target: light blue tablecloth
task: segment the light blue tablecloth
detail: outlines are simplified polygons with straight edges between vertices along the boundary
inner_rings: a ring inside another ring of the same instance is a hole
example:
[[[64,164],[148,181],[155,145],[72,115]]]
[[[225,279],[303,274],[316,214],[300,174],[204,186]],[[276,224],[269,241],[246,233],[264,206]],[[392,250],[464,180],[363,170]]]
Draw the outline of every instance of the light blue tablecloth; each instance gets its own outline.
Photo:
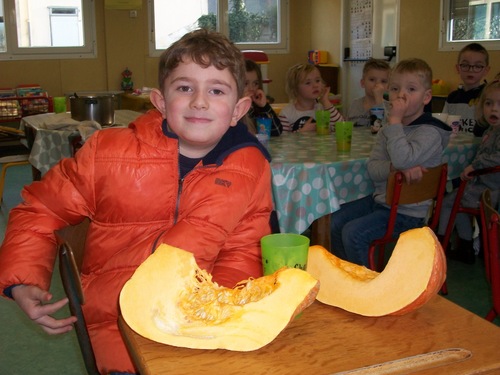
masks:
[[[314,221],[322,216],[338,210],[341,204],[363,197],[372,193],[374,189],[366,168],[366,163],[376,138],[367,128],[354,128],[351,152],[337,152],[334,134],[321,136],[314,133],[288,133],[281,136],[271,138],[267,146],[272,156],[273,193],[280,226],[282,232],[303,233]],[[480,140],[470,134],[460,133],[452,138],[443,156],[443,162],[448,162],[449,179],[457,177],[473,158]]]

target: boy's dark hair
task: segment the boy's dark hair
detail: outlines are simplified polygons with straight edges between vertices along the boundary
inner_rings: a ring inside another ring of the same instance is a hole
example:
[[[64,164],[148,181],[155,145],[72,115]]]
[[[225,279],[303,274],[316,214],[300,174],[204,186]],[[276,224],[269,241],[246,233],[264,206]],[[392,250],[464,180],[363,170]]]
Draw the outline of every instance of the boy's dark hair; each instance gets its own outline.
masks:
[[[489,54],[486,48],[484,48],[481,44],[477,43],[470,43],[462,48],[459,53],[458,56],[457,63],[459,64],[463,53],[468,51],[477,52],[483,54],[485,57],[485,61],[487,66],[489,66]]]
[[[245,64],[246,72],[250,72],[255,71],[257,75],[257,78],[259,82],[259,89],[263,90],[263,82],[262,73],[259,65],[254,61],[250,59],[245,59]]]
[[[403,60],[396,65],[392,71],[392,74],[397,73],[413,73],[418,75],[421,79],[423,85],[425,89],[431,89],[432,85],[432,69],[424,60],[416,58],[409,59]]]
[[[169,75],[179,64],[186,59],[191,60],[197,64],[206,68],[213,65],[217,70],[229,69],[235,80],[237,85],[238,99],[243,96],[245,85],[245,68],[244,57],[240,51],[227,37],[220,33],[203,29],[199,29],[186,34],[180,39],[174,43],[162,53],[159,63],[159,88],[163,93],[165,80]]]
[[[392,69],[386,60],[371,58],[364,64],[364,65],[362,73],[363,77],[371,70],[378,70],[389,71]]]

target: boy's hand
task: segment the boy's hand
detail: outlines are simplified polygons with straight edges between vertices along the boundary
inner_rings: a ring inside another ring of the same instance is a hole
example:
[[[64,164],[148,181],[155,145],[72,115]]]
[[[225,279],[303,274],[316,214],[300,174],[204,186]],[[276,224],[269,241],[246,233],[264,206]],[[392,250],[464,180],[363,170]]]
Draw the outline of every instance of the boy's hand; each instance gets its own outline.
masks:
[[[26,314],[29,318],[41,326],[44,331],[49,334],[58,334],[65,333],[73,329],[73,324],[77,319],[73,316],[63,319],[56,319],[50,316],[65,306],[68,302],[67,298],[62,299],[53,303],[47,303],[52,299],[52,295],[48,292],[36,286],[26,285],[20,285],[12,288],[12,295],[15,301]]]
[[[408,101],[405,95],[399,95],[398,97],[390,102],[391,107],[389,112],[388,121],[389,124],[401,124],[404,116],[408,107]]]
[[[263,90],[259,89],[257,89],[252,97],[252,101],[259,107],[264,107],[266,104],[267,103],[267,99],[265,94]]]
[[[428,171],[426,168],[420,166],[416,166],[411,168],[400,171],[404,174],[406,183],[411,184],[420,182],[422,178],[424,173]]]
[[[387,85],[386,84],[378,83],[373,87],[373,93],[375,101],[375,103],[379,104],[383,104],[384,100],[384,93],[387,89]]]
[[[473,177],[469,175],[474,169],[471,164],[464,169],[460,175],[461,180],[466,181],[471,180]]]

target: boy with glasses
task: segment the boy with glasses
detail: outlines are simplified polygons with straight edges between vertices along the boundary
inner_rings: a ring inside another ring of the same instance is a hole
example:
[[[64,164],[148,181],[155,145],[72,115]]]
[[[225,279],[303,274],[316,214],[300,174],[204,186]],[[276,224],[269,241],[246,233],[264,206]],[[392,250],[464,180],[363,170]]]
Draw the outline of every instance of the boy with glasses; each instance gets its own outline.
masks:
[[[449,94],[444,105],[443,112],[452,115],[461,115],[460,131],[469,132],[473,133],[477,136],[482,136],[486,128],[477,123],[475,118],[476,104],[485,85],[484,80],[490,70],[489,63],[489,53],[480,43],[472,43],[465,46],[459,53],[456,68],[457,72],[460,76],[462,83],[458,89]]]

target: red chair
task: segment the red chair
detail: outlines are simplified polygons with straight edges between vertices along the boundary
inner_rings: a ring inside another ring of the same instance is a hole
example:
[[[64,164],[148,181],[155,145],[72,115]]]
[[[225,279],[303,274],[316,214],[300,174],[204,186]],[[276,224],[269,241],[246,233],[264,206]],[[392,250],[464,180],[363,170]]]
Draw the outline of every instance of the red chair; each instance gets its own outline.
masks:
[[[482,223],[484,258],[487,279],[491,286],[493,306],[485,318],[489,321],[493,321],[500,313],[500,215],[493,207],[491,203],[491,195],[488,189],[482,193],[480,208]]]
[[[476,217],[480,215],[480,211],[479,208],[472,208],[462,207],[460,204],[463,196],[464,190],[468,182],[463,180],[462,180],[459,186],[455,200],[452,209],[445,234],[442,243],[443,249],[447,249],[450,241],[454,226],[457,213],[465,213],[476,216]],[[491,173],[495,173],[500,172],[500,166],[492,167],[481,169],[476,170],[470,173],[470,176],[478,176]]]
[[[385,245],[394,242],[398,239],[394,234],[394,230],[397,214],[399,204],[410,204],[432,199],[434,203],[432,207],[431,221],[428,225],[432,230],[436,230],[440,214],[447,181],[447,165],[446,163],[434,168],[431,168],[424,174],[422,179],[419,183],[411,184],[406,184],[403,173],[399,171],[391,173],[387,183],[386,202],[391,208],[389,220],[386,232],[382,238],[372,241],[369,250],[369,265],[371,269],[381,271],[384,265]],[[375,253],[378,247],[378,261],[376,266],[375,259]]]
[[[258,64],[262,66],[262,68],[261,68],[263,76],[267,76],[267,72],[266,65],[269,64],[269,60],[268,56],[264,51],[256,50],[242,50],[242,53],[245,59],[253,60],[254,61]],[[266,77],[263,78],[263,84],[267,84],[273,81],[272,80]]]
[[[450,215],[446,231],[442,241],[442,246],[445,251],[448,247],[454,227],[456,216],[459,213],[466,213],[478,217],[480,214],[480,208],[472,208],[462,207],[460,204],[463,196],[464,190],[468,182],[463,180],[460,184],[457,193]],[[479,176],[491,173],[495,173],[500,172],[500,166],[495,166],[476,170],[470,173],[470,176]],[[446,282],[443,285],[441,292],[445,295],[447,294],[447,287]],[[483,235],[483,243],[485,243]]]

